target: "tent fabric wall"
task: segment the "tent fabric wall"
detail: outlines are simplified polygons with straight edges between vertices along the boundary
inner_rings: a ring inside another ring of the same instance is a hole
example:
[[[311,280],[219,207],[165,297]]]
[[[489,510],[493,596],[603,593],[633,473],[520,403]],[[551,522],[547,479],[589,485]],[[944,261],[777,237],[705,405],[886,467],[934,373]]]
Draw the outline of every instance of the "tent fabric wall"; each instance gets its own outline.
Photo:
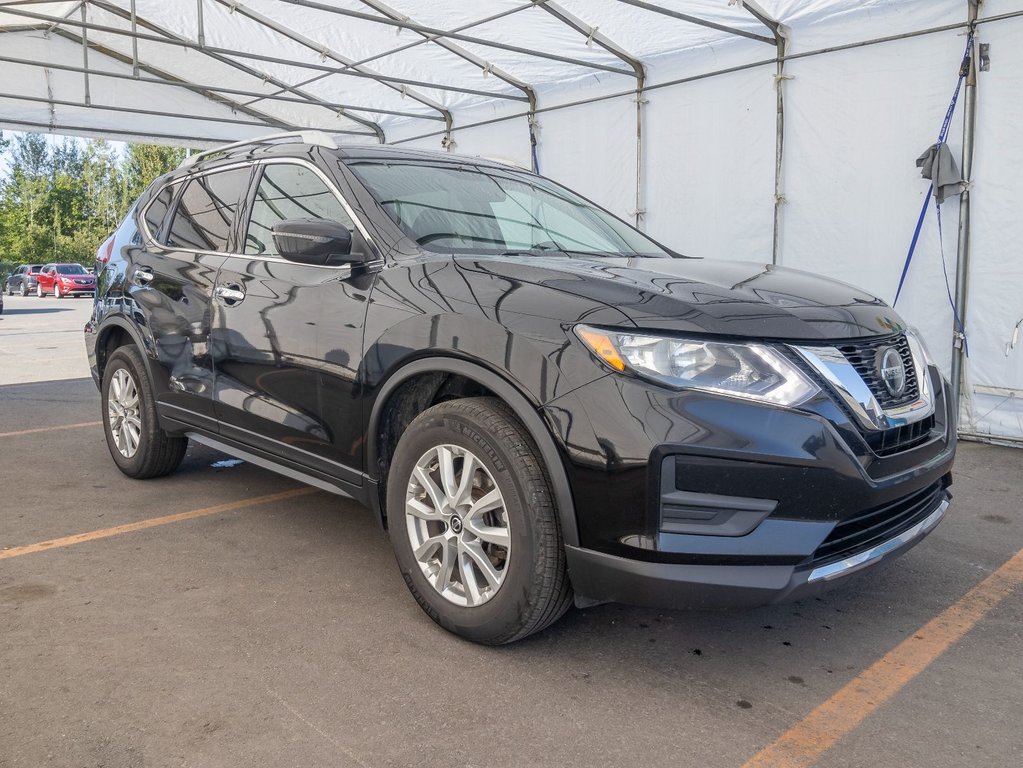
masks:
[[[641,206],[640,225],[654,237],[687,255],[771,263],[774,244],[776,91],[773,31],[749,12],[754,6],[782,24],[786,35],[784,144],[777,263],[854,283],[891,302],[926,187],[913,161],[935,139],[955,84],[970,0],[759,0],[757,4],[717,0],[651,0],[667,10],[692,14],[729,30],[697,25],[612,0],[546,0],[584,23],[580,30],[526,0],[389,0],[399,17],[446,31],[500,15],[463,33],[507,46],[501,49],[458,38],[459,55],[416,31],[381,22],[381,0],[333,0],[320,6],[300,0],[135,1],[146,34],[184,40],[178,47],[147,39],[136,42],[145,77],[217,85],[249,95],[92,75],[93,104],[129,109],[142,105],[168,113],[147,115],[73,105],[84,100],[78,4],[54,3],[4,6],[0,0],[0,70],[5,74],[0,105],[0,128],[33,125],[76,134],[161,140],[202,146],[261,134],[287,126],[349,132],[344,141],[392,143],[492,157],[530,168],[529,93],[534,97],[539,170],[632,221]],[[980,73],[967,327],[971,352],[964,371],[962,425],[965,432],[1023,441],[1023,343],[1006,353],[1013,326],[1023,315],[1018,288],[1023,282],[1021,195],[1023,147],[1014,137],[1023,117],[1023,0],[984,0],[977,38],[991,44],[991,71]],[[943,271],[933,208],[929,212],[897,311],[922,331],[941,368],[949,373],[953,321],[944,282],[955,283],[959,202],[952,198],[943,207],[946,264]],[[123,75],[132,71],[130,36],[91,29],[90,67]],[[88,21],[126,30],[128,0],[90,0]],[[637,167],[636,61],[643,70],[641,158]],[[954,154],[962,152],[962,102],[948,140]],[[52,34],[24,14],[50,14],[63,25]],[[199,46],[199,7],[204,12],[205,42]],[[3,57],[31,60],[40,66],[3,62]]]

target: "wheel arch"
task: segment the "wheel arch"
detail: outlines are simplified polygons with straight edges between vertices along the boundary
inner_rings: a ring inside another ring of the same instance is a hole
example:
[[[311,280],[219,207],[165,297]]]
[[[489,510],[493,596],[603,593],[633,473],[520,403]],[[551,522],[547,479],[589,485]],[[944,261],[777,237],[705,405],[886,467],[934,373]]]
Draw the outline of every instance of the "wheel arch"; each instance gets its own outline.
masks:
[[[106,318],[97,330],[95,346],[97,376],[102,383],[105,367],[110,355],[119,347],[131,344],[139,349],[150,379],[155,385],[154,398],[168,389],[168,378],[164,369],[160,366],[154,365],[143,336],[131,322],[120,316]]]
[[[382,421],[389,408],[392,398],[403,385],[419,377],[439,374],[455,375],[476,383],[504,402],[514,413],[537,445],[551,481],[565,545],[578,546],[579,540],[574,503],[568,476],[553,436],[538,411],[538,406],[514,384],[493,371],[474,362],[459,358],[438,356],[418,359],[404,365],[395,371],[382,383],[373,403],[367,427],[367,467],[374,476],[378,474],[382,492],[386,494],[386,478],[380,470]],[[380,501],[374,506],[381,525],[385,524],[384,504]]]

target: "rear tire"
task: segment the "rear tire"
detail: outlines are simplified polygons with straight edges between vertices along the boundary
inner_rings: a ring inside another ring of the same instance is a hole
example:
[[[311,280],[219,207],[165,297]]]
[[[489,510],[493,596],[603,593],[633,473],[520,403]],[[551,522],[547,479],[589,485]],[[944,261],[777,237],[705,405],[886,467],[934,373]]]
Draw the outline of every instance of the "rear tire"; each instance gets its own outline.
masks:
[[[138,479],[154,478],[170,474],[179,466],[187,449],[188,439],[169,435],[160,428],[155,407],[152,383],[145,363],[136,347],[129,345],[118,348],[110,357],[104,370],[101,392],[102,413],[106,440],[113,460],[125,475]]]
[[[42,285],[37,284],[36,294],[38,298],[43,298],[45,294],[41,286]]]
[[[506,405],[496,398],[469,398],[438,404],[419,415],[403,433],[393,457],[387,481],[388,528],[398,565],[406,584],[421,607],[439,626],[474,642],[496,645],[514,642],[547,627],[563,615],[572,602],[562,537],[546,468],[531,437]]]
[[[20,286],[20,295],[23,297],[27,297],[28,293],[27,287],[24,281],[23,281]]]

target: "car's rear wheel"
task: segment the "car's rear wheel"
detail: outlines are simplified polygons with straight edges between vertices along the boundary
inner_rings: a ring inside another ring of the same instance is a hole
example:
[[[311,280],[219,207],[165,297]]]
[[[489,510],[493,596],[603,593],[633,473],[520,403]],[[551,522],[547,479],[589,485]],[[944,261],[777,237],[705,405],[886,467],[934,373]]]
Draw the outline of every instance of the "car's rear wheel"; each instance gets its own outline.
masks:
[[[28,293],[27,287],[25,283],[23,281],[20,286],[20,294],[22,297],[26,297]]]
[[[38,298],[42,298],[44,296],[44,292],[40,284],[37,284],[37,290],[36,288],[37,296]]]
[[[494,645],[515,641],[540,630],[557,620],[570,607],[572,592],[568,581],[563,542],[547,473],[534,442],[509,409],[494,398],[470,398],[443,403],[426,410],[409,425],[398,444],[388,476],[387,495],[388,525],[395,555],[407,586],[426,613],[440,626],[473,641]]]
[[[101,393],[106,441],[112,457],[121,471],[128,476],[141,479],[163,476],[174,471],[184,457],[188,442],[187,438],[170,436],[159,427],[149,373],[136,346],[125,346],[116,349],[105,366]]]

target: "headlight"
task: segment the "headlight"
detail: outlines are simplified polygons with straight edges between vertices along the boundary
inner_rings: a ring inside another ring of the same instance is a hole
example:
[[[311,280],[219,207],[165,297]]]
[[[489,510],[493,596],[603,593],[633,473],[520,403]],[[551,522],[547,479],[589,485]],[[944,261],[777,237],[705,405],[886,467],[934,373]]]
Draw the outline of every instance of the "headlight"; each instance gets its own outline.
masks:
[[[639,376],[673,388],[694,389],[786,406],[795,406],[805,402],[819,391],[818,387],[784,357],[769,347],[761,344],[742,344],[670,338],[613,331],[581,325],[575,327],[576,334],[585,345],[608,366],[619,372],[629,371]]]

